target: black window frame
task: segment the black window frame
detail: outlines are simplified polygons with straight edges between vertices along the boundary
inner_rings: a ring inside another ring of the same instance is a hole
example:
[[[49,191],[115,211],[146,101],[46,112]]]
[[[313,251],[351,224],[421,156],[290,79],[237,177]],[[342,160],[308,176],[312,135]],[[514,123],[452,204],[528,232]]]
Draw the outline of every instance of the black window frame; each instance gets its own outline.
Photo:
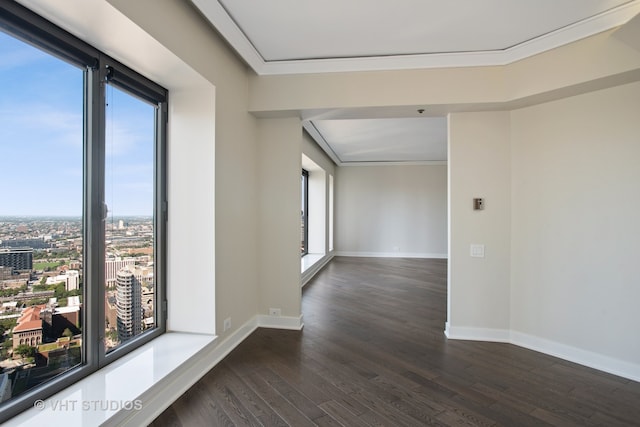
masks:
[[[0,0],[0,30],[41,50],[84,70],[83,215],[83,267],[84,271],[82,364],[0,404],[0,423],[33,406],[35,401],[51,396],[164,333],[166,329],[167,305],[166,291],[167,237],[167,147],[168,93],[166,89],[136,72],[40,16],[11,0]],[[105,226],[106,212],[104,183],[105,177],[105,116],[105,93],[108,83],[154,106],[156,110],[155,118],[154,181],[154,285],[155,293],[154,318],[156,327],[106,353],[104,344],[105,330]]]
[[[309,240],[309,223],[308,219],[309,201],[309,172],[303,168],[301,174],[303,192],[302,197],[303,210],[301,219],[302,223],[303,231],[303,243],[301,246],[301,257],[302,257],[308,254]]]

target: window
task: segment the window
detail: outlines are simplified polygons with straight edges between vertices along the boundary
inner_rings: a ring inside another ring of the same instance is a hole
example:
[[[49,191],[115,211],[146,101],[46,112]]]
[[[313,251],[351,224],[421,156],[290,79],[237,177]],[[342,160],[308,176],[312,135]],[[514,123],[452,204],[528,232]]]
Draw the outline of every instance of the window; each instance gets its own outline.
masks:
[[[0,152],[2,156],[0,202],[0,294],[2,298],[0,360],[5,368],[0,377],[0,418],[1,422],[116,359],[164,332],[166,313],[165,281],[166,233],[166,149],[167,91],[14,2],[0,0]]]
[[[302,196],[301,217],[301,255],[303,256],[308,253],[308,237],[309,233],[308,226],[308,208],[309,204],[308,201],[309,179],[309,172],[303,169],[302,168],[301,179],[301,192]]]
[[[334,241],[333,243],[334,237],[334,179],[333,175],[329,175],[329,199],[328,203],[329,207],[329,217],[328,222],[329,234],[328,232],[329,237],[329,241],[328,250],[333,252],[334,248]]]

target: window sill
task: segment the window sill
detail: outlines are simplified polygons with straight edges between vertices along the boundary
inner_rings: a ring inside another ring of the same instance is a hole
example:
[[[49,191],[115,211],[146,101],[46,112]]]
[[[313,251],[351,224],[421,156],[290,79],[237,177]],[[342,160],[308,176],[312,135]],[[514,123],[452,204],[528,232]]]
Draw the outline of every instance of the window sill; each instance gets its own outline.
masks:
[[[322,259],[325,255],[325,254],[308,253],[301,257],[301,273],[304,273],[316,263]]]
[[[155,395],[161,393],[160,387],[169,380],[192,358],[215,340],[216,336],[174,332],[169,332],[157,338],[42,402],[40,405],[28,410],[6,422],[5,426],[39,425],[90,426],[117,424],[131,417],[132,412],[147,412],[152,415],[154,405],[159,408],[158,402],[154,402]]]
[[[328,254],[308,254],[301,258],[301,286],[303,286],[330,261],[333,257],[333,252]]]

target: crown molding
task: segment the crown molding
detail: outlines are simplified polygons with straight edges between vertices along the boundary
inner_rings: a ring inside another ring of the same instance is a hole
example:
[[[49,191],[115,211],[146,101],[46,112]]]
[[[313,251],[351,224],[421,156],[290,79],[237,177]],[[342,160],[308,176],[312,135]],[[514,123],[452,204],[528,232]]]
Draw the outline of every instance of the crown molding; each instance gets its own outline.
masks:
[[[309,135],[322,149],[331,159],[337,166],[341,166],[343,162],[326,141],[322,135],[315,126],[312,121],[308,120],[304,120],[302,123],[303,128]]]
[[[394,70],[432,68],[493,66],[507,65],[520,60],[599,33],[624,24],[640,13],[640,0],[634,0],[602,13],[503,50],[470,52],[386,56],[282,61],[265,61],[255,48],[218,1],[204,0],[192,0],[192,2],[258,75],[269,75]]]
[[[261,74],[259,70],[263,68],[267,64],[246,36],[220,3],[216,0],[190,0],[205,18],[207,19],[240,56],[256,73]]]

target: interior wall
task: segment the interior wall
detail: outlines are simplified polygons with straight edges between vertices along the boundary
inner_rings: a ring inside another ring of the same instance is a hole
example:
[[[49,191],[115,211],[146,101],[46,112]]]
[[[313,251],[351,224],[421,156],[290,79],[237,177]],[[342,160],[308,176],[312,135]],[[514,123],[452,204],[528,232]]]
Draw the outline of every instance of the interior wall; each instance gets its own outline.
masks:
[[[335,247],[337,255],[443,258],[447,257],[447,165],[407,165],[405,166],[357,166],[339,167],[336,172],[335,189]]]
[[[532,107],[512,111],[513,203],[511,324],[523,341],[549,347],[602,368],[640,379],[640,342],[638,338],[640,289],[638,275],[640,223],[638,216],[640,209],[640,83],[634,83]]]
[[[510,270],[510,222],[511,210],[509,112],[483,112],[479,113],[458,113],[449,115],[449,210],[450,226],[449,233],[448,316],[446,332],[452,338],[488,339],[508,340],[509,319]],[[485,253],[483,258],[471,257],[470,244],[484,244]],[[484,198],[485,210],[473,210],[473,198]]]
[[[296,118],[258,120],[259,152],[260,161],[258,165],[259,183],[258,199],[260,212],[258,225],[259,245],[259,261],[260,301],[258,313],[264,315],[268,314],[270,308],[279,308],[283,317],[301,318],[300,223],[301,193],[300,189],[302,130],[301,121]]]

